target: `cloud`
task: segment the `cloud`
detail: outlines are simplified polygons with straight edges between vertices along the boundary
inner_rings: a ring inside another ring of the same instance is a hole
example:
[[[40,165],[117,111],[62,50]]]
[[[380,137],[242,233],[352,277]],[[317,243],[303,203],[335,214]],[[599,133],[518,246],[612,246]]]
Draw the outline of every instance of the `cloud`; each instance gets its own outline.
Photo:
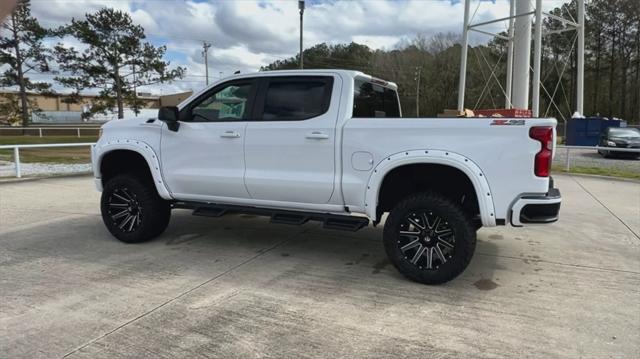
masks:
[[[204,85],[204,69],[201,44],[206,41],[212,44],[209,54],[210,75],[217,78],[221,70],[225,76],[237,70],[244,72],[255,71],[272,61],[296,55],[298,50],[299,20],[297,1],[291,0],[200,1],[188,0],[183,1],[119,0],[32,0],[32,12],[45,26],[58,26],[69,21],[72,17],[81,18],[87,13],[108,6],[130,13],[135,22],[144,27],[149,40],[156,45],[167,45],[167,57],[173,64],[187,67],[187,78],[170,85],[163,85],[162,89],[198,89]],[[462,1],[442,0],[402,0],[352,1],[314,0],[307,3],[304,19],[304,42],[307,47],[323,42],[335,44],[354,41],[378,49],[390,49],[402,41],[413,38],[419,33],[427,36],[440,32],[462,33],[463,5]],[[472,2],[471,9],[475,22],[507,16],[509,0],[490,1]],[[505,30],[505,22],[487,26],[485,30],[498,32]],[[545,11],[562,4],[561,0],[544,1]],[[474,43],[487,41],[489,37],[479,34],[473,34],[470,39]],[[156,86],[144,91],[157,91],[161,88]]]

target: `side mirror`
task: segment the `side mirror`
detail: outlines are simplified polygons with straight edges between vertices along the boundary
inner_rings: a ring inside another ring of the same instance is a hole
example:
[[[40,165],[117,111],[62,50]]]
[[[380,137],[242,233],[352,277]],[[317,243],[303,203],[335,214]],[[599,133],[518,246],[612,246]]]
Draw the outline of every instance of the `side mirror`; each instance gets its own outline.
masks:
[[[173,106],[166,106],[159,109],[158,115],[158,119],[166,123],[169,129],[170,130],[176,132],[179,128],[179,112],[177,107]]]

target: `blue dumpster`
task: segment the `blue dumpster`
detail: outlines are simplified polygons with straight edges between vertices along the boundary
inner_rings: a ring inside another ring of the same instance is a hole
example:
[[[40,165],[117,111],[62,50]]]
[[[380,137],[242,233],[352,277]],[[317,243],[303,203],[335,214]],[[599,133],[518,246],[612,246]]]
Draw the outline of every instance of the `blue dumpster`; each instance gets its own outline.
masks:
[[[567,145],[582,146],[596,146],[598,143],[599,137],[603,130],[609,127],[626,127],[626,121],[616,120],[610,120],[606,118],[598,117],[588,117],[586,118],[573,118],[568,121],[565,141]]]

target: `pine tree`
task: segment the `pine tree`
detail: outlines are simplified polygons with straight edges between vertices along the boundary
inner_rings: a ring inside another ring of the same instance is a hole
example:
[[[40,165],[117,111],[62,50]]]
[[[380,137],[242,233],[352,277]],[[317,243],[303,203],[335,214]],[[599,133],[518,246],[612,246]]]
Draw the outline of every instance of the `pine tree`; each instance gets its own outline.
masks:
[[[183,76],[185,69],[180,67],[169,69],[170,63],[162,60],[166,50],[165,46],[156,47],[147,42],[143,42],[145,36],[143,27],[134,24],[129,14],[109,8],[103,8],[95,13],[86,15],[86,20],[72,19],[72,23],[59,29],[60,34],[73,36],[87,46],[85,50],[78,50],[72,47],[68,48],[59,43],[55,48],[55,54],[61,69],[70,75],[56,77],[56,81],[67,87],[74,89],[72,100],[78,100],[80,91],[87,89],[100,89],[98,100],[93,105],[89,114],[102,113],[117,107],[118,118],[123,118],[125,103],[136,111],[144,105],[136,100],[135,88],[172,80]]]
[[[49,71],[48,61],[50,57],[42,42],[45,37],[49,36],[49,31],[40,26],[37,20],[30,13],[30,4],[28,0],[22,0],[12,14],[6,18],[2,25],[2,30],[0,34],[0,63],[9,67],[4,71],[0,80],[0,85],[7,87],[18,87],[17,99],[21,121],[25,128],[29,123],[30,111],[37,110],[37,104],[30,101],[27,96],[28,92],[46,93],[50,91],[51,87],[50,83],[33,81],[28,77],[28,73],[37,72],[41,73]],[[13,95],[5,100],[12,102],[8,105],[15,107]]]

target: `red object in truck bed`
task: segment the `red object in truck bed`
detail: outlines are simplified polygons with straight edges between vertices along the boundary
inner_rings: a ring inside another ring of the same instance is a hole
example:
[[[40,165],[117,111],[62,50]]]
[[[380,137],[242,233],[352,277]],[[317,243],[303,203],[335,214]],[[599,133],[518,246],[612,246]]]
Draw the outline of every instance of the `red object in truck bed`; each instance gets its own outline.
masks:
[[[474,111],[475,116],[482,115],[488,117],[492,117],[497,114],[503,117],[511,118],[526,117],[532,117],[532,111],[527,109],[479,109]]]

